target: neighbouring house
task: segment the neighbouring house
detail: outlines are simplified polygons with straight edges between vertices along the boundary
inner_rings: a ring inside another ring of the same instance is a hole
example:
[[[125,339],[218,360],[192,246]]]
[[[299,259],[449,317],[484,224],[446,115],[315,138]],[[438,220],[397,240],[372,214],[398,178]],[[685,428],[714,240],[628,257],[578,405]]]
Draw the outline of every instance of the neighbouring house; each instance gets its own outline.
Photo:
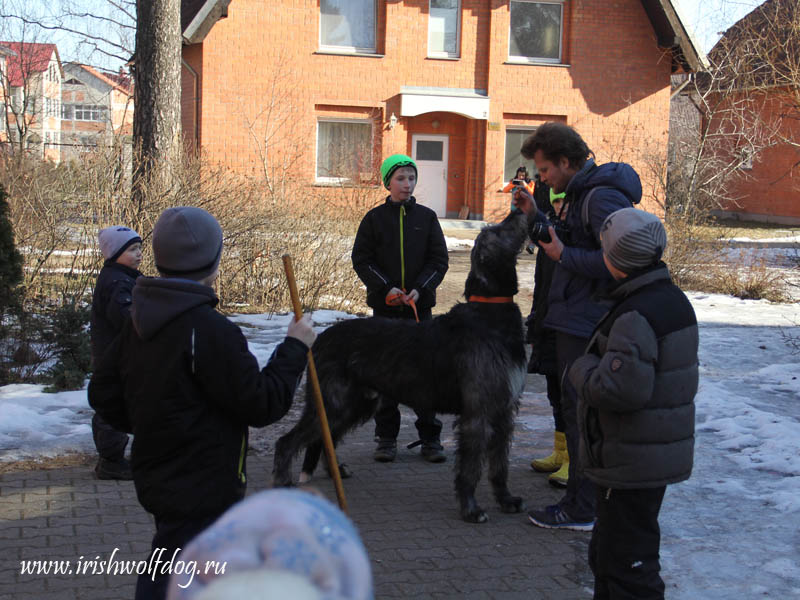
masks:
[[[800,6],[796,0],[767,0],[728,29],[708,55],[717,70],[716,79],[722,82],[718,110],[712,116],[704,115],[711,136],[727,136],[732,142],[719,147],[722,160],[738,159],[740,176],[733,178],[727,194],[730,198],[719,213],[722,217],[788,224],[800,224],[800,65]],[[719,118],[719,114],[728,114],[728,118]]]
[[[3,144],[12,151],[26,151],[38,157],[56,161],[60,161],[61,103],[61,85],[63,74],[59,53],[56,44],[0,41],[0,46],[14,53],[5,57],[5,67],[0,75],[0,86],[3,90],[3,96],[9,99],[6,103],[7,141]]]
[[[413,156],[419,167],[418,200],[434,209],[440,217],[464,216],[494,220],[506,214],[510,198],[499,191],[521,163],[531,166],[518,153],[523,139],[544,121],[559,120],[578,128],[600,161],[628,161],[642,174],[646,208],[656,211],[664,198],[659,183],[666,159],[670,106],[670,75],[698,70],[703,64],[670,0],[389,0],[182,0],[183,39],[182,116],[185,145],[208,161],[265,178],[295,177],[317,194],[342,185],[378,186],[377,168],[383,158],[398,151]]]
[[[69,62],[64,64],[64,80],[62,84],[61,140],[62,152],[62,160],[74,159],[84,152],[95,149],[117,147],[130,153],[133,116],[133,95],[131,78],[122,72],[118,73],[108,73],[83,64]]]
[[[8,141],[8,111],[7,104],[8,98],[5,86],[0,85],[0,144],[4,143]],[[0,46],[0,79],[7,71],[7,58],[16,55],[11,49]]]

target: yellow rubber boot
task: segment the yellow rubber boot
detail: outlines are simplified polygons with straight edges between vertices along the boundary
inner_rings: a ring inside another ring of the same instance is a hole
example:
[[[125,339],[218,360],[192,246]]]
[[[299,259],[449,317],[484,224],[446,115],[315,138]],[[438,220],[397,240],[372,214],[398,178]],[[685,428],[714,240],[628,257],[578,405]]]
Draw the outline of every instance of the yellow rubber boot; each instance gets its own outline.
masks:
[[[548,482],[555,487],[566,488],[567,486],[569,471],[569,458],[567,450],[565,448],[564,455],[564,459],[559,470],[551,474],[548,478]]]
[[[535,459],[531,461],[531,468],[539,472],[545,472],[550,473],[558,471],[562,466],[563,462],[567,459],[567,452],[566,441],[564,432],[555,431],[554,438],[554,449],[550,456],[539,459]]]

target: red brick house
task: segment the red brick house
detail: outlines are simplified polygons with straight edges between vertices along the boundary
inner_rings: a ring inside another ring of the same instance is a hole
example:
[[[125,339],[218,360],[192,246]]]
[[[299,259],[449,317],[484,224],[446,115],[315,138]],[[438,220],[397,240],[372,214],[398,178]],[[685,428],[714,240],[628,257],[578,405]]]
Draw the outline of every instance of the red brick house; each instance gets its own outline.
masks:
[[[626,160],[642,173],[646,205],[660,199],[655,176],[647,171],[654,158],[664,164],[668,139],[671,73],[699,69],[699,56],[669,0],[270,0],[183,0],[183,129],[188,148],[240,172],[273,176],[285,168],[309,186],[377,185],[377,166],[386,155],[402,151],[416,158],[421,171],[416,197],[443,217],[454,217],[466,205],[472,218],[496,219],[508,209],[508,196],[499,191],[521,163],[519,148],[524,137],[546,120],[562,120],[579,129],[600,161]]]
[[[800,107],[800,69],[796,60],[800,53],[800,6],[796,0],[768,0],[728,29],[709,54],[709,58],[716,63],[720,72],[717,76],[726,91],[719,112],[739,110],[753,113],[744,119],[751,123],[761,123],[759,128],[741,128],[745,133],[736,142],[723,147],[719,152],[736,153],[742,160],[741,177],[733,178],[728,194],[732,199],[721,213],[723,217],[787,224],[800,224]],[[726,130],[740,130],[721,119],[711,117],[709,135],[714,136]],[[769,139],[759,140],[752,132],[769,132]]]

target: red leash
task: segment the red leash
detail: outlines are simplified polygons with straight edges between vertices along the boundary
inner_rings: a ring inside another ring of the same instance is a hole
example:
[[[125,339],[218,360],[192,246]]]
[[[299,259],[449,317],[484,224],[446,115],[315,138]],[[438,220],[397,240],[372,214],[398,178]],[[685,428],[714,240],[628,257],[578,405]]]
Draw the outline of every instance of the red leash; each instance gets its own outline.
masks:
[[[468,302],[491,303],[513,303],[513,297],[488,297],[482,296],[472,295],[468,297]]]

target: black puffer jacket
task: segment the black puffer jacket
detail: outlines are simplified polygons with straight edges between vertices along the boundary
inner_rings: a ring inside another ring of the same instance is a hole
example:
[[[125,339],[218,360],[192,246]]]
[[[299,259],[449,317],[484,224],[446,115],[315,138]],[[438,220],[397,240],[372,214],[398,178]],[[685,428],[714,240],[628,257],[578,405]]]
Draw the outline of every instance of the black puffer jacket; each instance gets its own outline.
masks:
[[[416,304],[421,309],[433,307],[436,302],[435,290],[443,279],[448,267],[448,256],[446,244],[437,216],[431,209],[417,204],[413,197],[402,203],[393,203],[388,196],[385,203],[370,210],[362,220],[358,229],[352,252],[352,260],[355,271],[367,288],[367,304],[374,308],[386,308],[385,296],[392,287],[405,288],[407,292],[417,288],[421,296]]]
[[[691,473],[693,462],[695,407],[694,400],[698,385],[698,330],[694,310],[685,295],[671,281],[666,265],[662,264],[621,281],[609,291],[616,304],[599,325],[584,355],[573,364],[568,376],[579,394],[580,464],[587,477],[603,487],[631,489],[657,487],[687,479]]]
[[[115,428],[133,433],[132,467],[138,498],[145,510],[162,517],[183,518],[217,515],[245,495],[245,465],[248,426],[261,427],[279,420],[287,411],[306,362],[307,346],[293,338],[286,338],[276,349],[268,365],[261,371],[239,328],[216,311],[217,298],[211,288],[187,280],[141,278],[134,289],[131,318],[103,357],[89,384],[89,401],[93,408]]]
[[[132,299],[131,294],[137,278],[143,275],[139,271],[113,261],[106,260],[99,274],[94,290],[91,309],[90,326],[92,364],[97,364],[97,362],[119,332],[125,320],[129,316]]]

